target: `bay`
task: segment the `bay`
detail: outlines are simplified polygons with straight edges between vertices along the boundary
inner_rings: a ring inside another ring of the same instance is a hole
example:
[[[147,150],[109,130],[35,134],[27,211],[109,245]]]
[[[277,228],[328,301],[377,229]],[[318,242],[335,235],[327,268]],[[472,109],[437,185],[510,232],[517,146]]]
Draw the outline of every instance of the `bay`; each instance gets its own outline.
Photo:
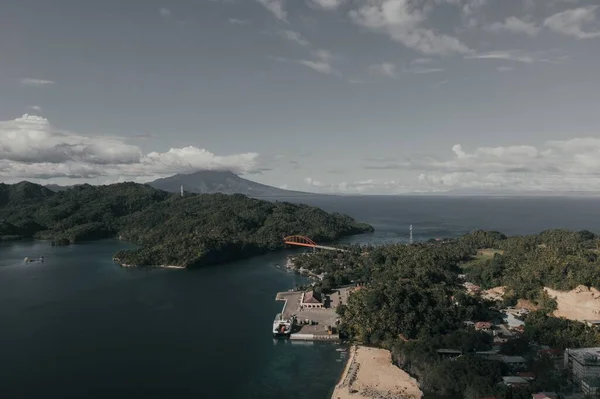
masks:
[[[344,353],[337,351],[338,345],[272,340],[270,333],[272,320],[283,304],[274,301],[276,292],[289,289],[305,280],[280,268],[289,252],[278,252],[244,261],[196,270],[126,269],[118,267],[110,260],[115,251],[131,246],[115,239],[65,247],[51,247],[47,242],[31,241],[0,245],[0,398],[60,397],[65,398],[169,398],[188,397],[211,398],[327,398],[344,367]],[[600,232],[599,200],[587,198],[458,198],[436,197],[303,197],[302,201],[328,210],[346,213],[375,227],[374,233],[349,238],[342,241],[375,244],[408,241],[408,225],[413,224],[414,240],[461,235],[475,228],[498,230],[510,234],[530,234],[549,228],[587,229]],[[45,256],[45,263],[23,263],[23,257]]]

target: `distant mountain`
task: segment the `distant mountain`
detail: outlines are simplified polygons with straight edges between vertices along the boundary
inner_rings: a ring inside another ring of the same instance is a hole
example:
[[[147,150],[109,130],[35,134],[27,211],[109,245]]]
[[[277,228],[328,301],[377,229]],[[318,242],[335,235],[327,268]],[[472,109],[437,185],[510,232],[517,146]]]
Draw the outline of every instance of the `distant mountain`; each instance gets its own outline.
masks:
[[[148,183],[151,187],[169,192],[180,192],[180,187],[184,185],[184,191],[195,193],[218,193],[231,194],[240,193],[252,197],[286,197],[295,196],[314,195],[316,194],[296,191],[285,190],[262,184],[245,179],[229,171],[201,171],[190,174],[177,174],[170,177],[158,179],[152,182]]]

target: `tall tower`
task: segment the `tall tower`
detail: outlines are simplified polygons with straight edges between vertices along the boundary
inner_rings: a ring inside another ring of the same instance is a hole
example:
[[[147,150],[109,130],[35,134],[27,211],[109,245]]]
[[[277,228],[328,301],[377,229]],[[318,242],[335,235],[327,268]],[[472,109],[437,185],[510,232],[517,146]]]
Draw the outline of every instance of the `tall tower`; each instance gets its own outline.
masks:
[[[413,228],[412,223],[409,227],[409,235],[410,233],[409,239],[409,243],[412,244],[413,244]]]
[[[185,196],[184,195],[184,190],[183,185],[181,185],[180,192],[181,197]]]

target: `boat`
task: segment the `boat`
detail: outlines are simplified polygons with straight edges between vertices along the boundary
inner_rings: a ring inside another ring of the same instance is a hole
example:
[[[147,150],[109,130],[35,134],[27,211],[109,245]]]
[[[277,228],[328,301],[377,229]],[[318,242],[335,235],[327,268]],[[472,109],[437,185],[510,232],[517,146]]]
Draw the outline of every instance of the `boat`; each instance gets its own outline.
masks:
[[[294,318],[293,317],[287,320],[283,319],[282,313],[278,313],[275,317],[273,324],[272,334],[274,338],[281,337],[288,337],[291,333],[294,322]]]
[[[44,262],[44,258],[45,257],[41,256],[37,258],[33,258],[25,257],[24,260],[25,263],[31,263],[38,262],[42,263]]]

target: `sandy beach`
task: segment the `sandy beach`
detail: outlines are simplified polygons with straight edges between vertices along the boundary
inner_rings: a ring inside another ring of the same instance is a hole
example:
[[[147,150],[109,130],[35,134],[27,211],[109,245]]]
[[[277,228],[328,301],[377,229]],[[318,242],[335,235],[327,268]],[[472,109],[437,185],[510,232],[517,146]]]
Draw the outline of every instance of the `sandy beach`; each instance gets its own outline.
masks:
[[[342,376],[332,395],[332,399],[374,398],[381,399],[390,399],[403,398],[420,399],[423,395],[416,380],[404,371],[392,364],[391,354],[388,350],[358,346],[353,346],[350,350],[350,355]]]

